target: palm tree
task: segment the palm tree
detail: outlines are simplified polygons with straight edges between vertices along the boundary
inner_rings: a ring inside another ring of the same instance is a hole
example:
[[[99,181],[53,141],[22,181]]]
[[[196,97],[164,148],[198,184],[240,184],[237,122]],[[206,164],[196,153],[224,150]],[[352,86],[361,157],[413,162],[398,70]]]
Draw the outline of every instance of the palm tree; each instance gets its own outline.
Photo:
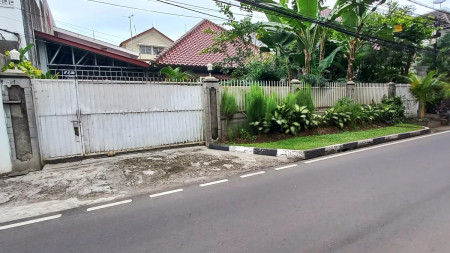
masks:
[[[425,114],[425,107],[426,103],[434,100],[438,96],[441,91],[448,88],[448,84],[442,81],[443,75],[436,76],[437,71],[430,71],[425,77],[421,77],[415,74],[411,73],[409,77],[411,84],[411,88],[410,86],[411,93],[415,96],[419,103],[420,113],[418,118],[424,118]]]
[[[170,66],[166,66],[168,67],[165,67],[160,70],[160,74],[164,74],[168,80],[169,79],[171,81],[180,81],[189,80],[193,78],[193,74],[187,71],[182,71],[180,67],[178,67],[174,69]]]

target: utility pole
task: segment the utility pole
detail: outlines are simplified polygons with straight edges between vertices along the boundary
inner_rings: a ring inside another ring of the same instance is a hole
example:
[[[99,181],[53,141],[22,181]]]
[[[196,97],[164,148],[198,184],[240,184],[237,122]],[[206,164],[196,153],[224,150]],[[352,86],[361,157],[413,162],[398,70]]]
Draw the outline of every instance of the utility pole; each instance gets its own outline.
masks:
[[[132,16],[128,16],[129,20],[130,31],[130,35],[131,41],[133,38],[133,36],[132,31],[133,33],[132,26],[132,19],[134,15],[130,15]]]
[[[441,33],[439,29],[440,25],[439,21],[437,17],[435,17],[434,25],[436,29],[436,32],[434,36],[435,42],[433,46],[433,61],[432,70],[437,70],[437,64],[438,46],[438,40],[441,35]]]

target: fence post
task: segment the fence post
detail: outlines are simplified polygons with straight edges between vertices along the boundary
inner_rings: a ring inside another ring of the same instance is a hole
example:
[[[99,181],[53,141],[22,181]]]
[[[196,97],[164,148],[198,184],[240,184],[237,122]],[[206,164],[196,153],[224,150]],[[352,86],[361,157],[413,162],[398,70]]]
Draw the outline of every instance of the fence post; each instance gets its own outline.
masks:
[[[32,93],[31,80],[26,74],[19,70],[0,72],[0,90],[3,97],[2,105],[4,110],[4,115],[0,115],[0,119],[5,115],[8,138],[8,145],[10,150],[11,166],[11,174],[19,175],[30,171],[39,170],[42,168],[37,130]],[[2,146],[5,144],[2,139]]]
[[[356,88],[356,84],[352,81],[347,81],[346,86],[346,97],[352,98],[352,99],[356,100],[356,91],[355,93]]]
[[[221,99],[220,85],[219,80],[214,77],[210,76],[203,79],[204,109],[204,134],[207,147],[208,146],[213,143],[217,142],[221,137],[220,111]]]
[[[301,88],[302,84],[301,81],[297,79],[293,79],[292,81],[291,79],[290,86],[290,92],[292,93],[296,93],[296,92],[301,90],[302,86]]]
[[[389,82],[388,85],[388,98],[392,98],[392,97],[396,96],[396,87],[395,83],[391,82]]]

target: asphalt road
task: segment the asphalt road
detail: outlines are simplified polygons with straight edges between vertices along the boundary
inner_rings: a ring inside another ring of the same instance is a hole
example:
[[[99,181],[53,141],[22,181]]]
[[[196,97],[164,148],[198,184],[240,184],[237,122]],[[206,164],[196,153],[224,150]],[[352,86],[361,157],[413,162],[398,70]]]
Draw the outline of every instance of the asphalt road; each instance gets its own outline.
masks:
[[[391,145],[382,146],[336,156],[329,156],[311,163],[299,162],[297,166],[281,170],[266,168],[265,173],[247,177],[229,177],[229,181],[202,187],[194,185],[172,194],[151,198],[147,196],[133,198],[131,202],[120,205],[88,212],[85,208],[63,213],[61,218],[0,231],[0,252],[66,253],[71,252],[153,252],[157,253],[242,252],[410,252],[450,252],[450,132]]]

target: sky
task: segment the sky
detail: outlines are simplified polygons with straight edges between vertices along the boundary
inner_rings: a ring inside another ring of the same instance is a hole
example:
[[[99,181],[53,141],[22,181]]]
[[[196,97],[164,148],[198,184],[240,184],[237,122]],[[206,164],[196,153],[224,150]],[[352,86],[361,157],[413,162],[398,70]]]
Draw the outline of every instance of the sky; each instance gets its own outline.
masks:
[[[137,33],[147,30],[153,26],[170,38],[176,40],[188,30],[194,26],[204,18],[207,18],[220,25],[226,21],[222,19],[224,15],[218,12],[218,8],[213,0],[164,0],[164,1],[179,5],[179,3],[196,11],[183,9],[153,0],[130,0],[126,1],[120,0],[48,0],[52,13],[58,27],[99,39],[116,45],[130,37],[130,27],[129,16],[134,15],[133,20],[133,36]],[[416,7],[416,14],[423,14],[433,10],[412,3],[405,0],[398,0],[403,5],[412,5]],[[254,20],[259,21],[264,19],[264,15],[256,12]],[[335,0],[325,0],[325,6],[334,6]],[[132,7],[137,9],[132,9],[104,4],[100,2]],[[432,7],[432,0],[416,0],[428,5]],[[442,6],[450,9],[450,0],[447,0]],[[200,11],[218,17],[212,17],[198,12]],[[149,11],[165,12],[173,15],[151,12]],[[236,7],[235,11],[239,11]]]

